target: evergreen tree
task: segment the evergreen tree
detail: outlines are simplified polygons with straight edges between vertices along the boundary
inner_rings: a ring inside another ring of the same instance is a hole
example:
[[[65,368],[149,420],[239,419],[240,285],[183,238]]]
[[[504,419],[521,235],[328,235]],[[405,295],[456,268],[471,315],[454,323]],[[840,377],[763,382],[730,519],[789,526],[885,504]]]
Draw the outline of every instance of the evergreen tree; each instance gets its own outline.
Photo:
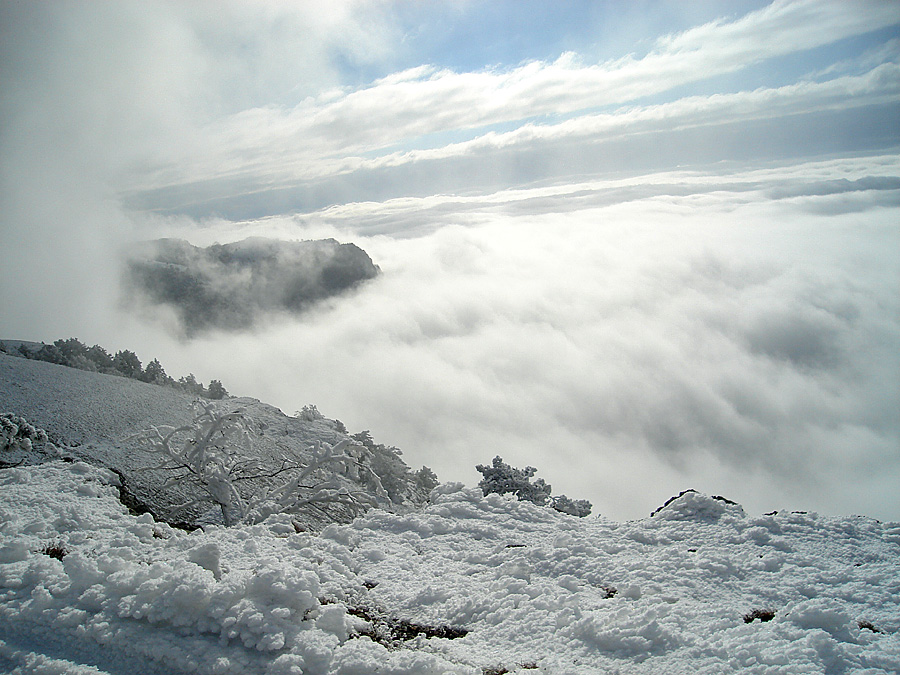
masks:
[[[87,356],[88,350],[86,346],[77,339],[73,337],[65,340],[61,339],[54,341],[54,345],[63,356],[65,364],[74,367],[78,367],[74,364],[81,362]]]
[[[207,397],[211,399],[218,400],[226,398],[228,393],[220,381],[215,379],[210,382],[207,392]]]
[[[142,365],[135,353],[128,350],[124,350],[116,353],[113,359],[113,366],[116,372],[126,377],[136,379],[140,379],[142,372]]]
[[[511,466],[502,461],[501,456],[495,456],[491,466],[479,465],[475,468],[484,476],[479,484],[485,496],[492,493],[503,494],[515,494],[520,501],[530,501],[539,505],[548,505],[558,511],[580,517],[586,516],[590,513],[592,506],[588,500],[573,500],[564,495],[551,497],[551,486],[539,478],[531,483],[531,479],[537,471],[534,467],[527,467],[523,470]]]
[[[168,385],[173,382],[172,378],[168,376],[160,363],[157,359],[153,359],[150,363],[148,363],[144,371],[141,379],[146,382],[161,385]]]
[[[111,373],[115,371],[113,359],[105,349],[99,345],[95,345],[88,349],[86,355],[89,360],[94,363],[98,372],[107,373]]]

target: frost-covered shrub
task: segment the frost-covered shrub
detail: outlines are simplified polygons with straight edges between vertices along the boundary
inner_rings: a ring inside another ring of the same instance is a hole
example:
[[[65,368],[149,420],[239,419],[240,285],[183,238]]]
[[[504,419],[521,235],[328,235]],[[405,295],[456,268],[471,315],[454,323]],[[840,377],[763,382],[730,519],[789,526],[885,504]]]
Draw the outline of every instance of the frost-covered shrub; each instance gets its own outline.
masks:
[[[519,469],[506,464],[499,455],[493,459],[491,466],[477,465],[476,468],[484,477],[479,483],[484,495],[493,494],[515,494],[520,501],[529,501],[539,505],[548,505],[557,510],[567,514],[582,517],[586,516],[590,513],[592,506],[587,500],[572,500],[564,495],[551,498],[551,486],[541,478],[531,481],[537,470],[533,466]]]
[[[552,498],[551,506],[556,510],[567,514],[579,517],[584,517],[590,514],[592,507],[591,503],[586,500],[573,500],[564,495],[560,495]]]
[[[350,436],[353,440],[360,444],[360,466],[365,468],[357,473],[365,474],[367,470],[375,474],[386,493],[394,504],[421,504],[426,502],[431,491],[438,483],[437,477],[431,469],[424,466],[414,474],[401,458],[402,452],[399,448],[376,443],[367,429]]]
[[[227,397],[228,393],[221,382],[221,381],[213,379],[210,382],[207,392],[207,397],[213,400],[221,400]]]
[[[493,494],[515,494],[520,501],[529,501],[539,505],[545,505],[550,498],[551,486],[542,479],[537,479],[532,484],[531,479],[538,469],[529,466],[524,469],[518,469],[504,462],[498,454],[492,461],[492,466],[477,465],[476,469],[483,475],[483,479],[478,483],[484,495]]]
[[[431,468],[424,466],[415,473],[415,479],[417,488],[424,494],[429,494],[433,489],[439,485],[439,481],[437,476]]]
[[[25,419],[11,413],[1,413],[0,418],[0,451],[20,450],[27,451],[32,450],[34,446],[48,443],[47,433],[42,429],[36,428]]]
[[[299,419],[310,422],[323,419],[325,417],[320,413],[315,405],[310,404],[303,406],[302,410],[297,412],[296,415]]]
[[[186,483],[200,489],[203,496],[174,508],[179,510],[204,502],[211,502],[219,507],[225,525],[234,525],[241,522],[257,523],[276,513],[293,513],[325,503],[340,504],[361,509],[372,501],[370,495],[351,491],[332,474],[331,478],[313,482],[313,476],[321,469],[334,466],[341,468],[355,459],[347,452],[351,444],[349,439],[332,446],[319,442],[311,449],[312,458],[306,465],[284,460],[278,468],[265,467],[254,458],[249,428],[241,411],[226,412],[216,408],[215,404],[197,401],[194,418],[189,424],[177,428],[169,426],[152,427],[131,438],[160,458],[159,463],[144,470],[167,470],[175,473],[164,485],[163,489]],[[275,478],[281,481],[271,488],[263,489],[260,485]],[[251,482],[258,491],[254,493]]]

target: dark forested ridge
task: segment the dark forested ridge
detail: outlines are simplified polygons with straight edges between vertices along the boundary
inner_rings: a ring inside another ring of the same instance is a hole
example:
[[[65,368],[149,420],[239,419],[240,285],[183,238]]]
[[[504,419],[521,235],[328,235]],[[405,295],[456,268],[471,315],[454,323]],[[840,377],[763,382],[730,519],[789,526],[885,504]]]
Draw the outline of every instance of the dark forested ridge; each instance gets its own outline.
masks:
[[[248,329],[265,316],[273,314],[300,314],[316,303],[347,291],[376,276],[380,271],[365,251],[353,244],[337,242],[333,239],[309,241],[285,241],[254,237],[237,242],[200,248],[180,239],[162,239],[142,244],[131,251],[124,282],[126,293],[152,307],[165,307],[173,311],[184,334],[190,336],[214,329],[236,331]]]

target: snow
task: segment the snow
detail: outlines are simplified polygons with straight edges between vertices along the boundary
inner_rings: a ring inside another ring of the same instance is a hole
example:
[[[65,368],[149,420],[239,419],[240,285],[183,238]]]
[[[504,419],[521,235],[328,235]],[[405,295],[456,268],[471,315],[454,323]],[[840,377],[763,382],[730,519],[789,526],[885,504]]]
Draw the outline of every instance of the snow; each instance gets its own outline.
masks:
[[[118,500],[115,473],[83,463],[52,462],[0,470],[0,670],[13,673],[302,673],[308,675],[408,675],[497,672],[542,673],[900,673],[900,525],[860,517],[825,518],[812,513],[745,514],[739,506],[692,492],[684,493],[651,518],[627,523],[576,517],[457,484],[439,485],[425,509],[400,515],[374,510],[347,525],[330,525],[318,535],[297,532],[288,518],[277,515],[255,526],[213,527],[187,533],[145,516],[131,516]],[[383,644],[369,638],[375,618],[466,630],[463,638],[417,636]],[[775,611],[772,620],[745,622],[744,615],[763,609]],[[61,560],[41,552],[63,549]]]
[[[0,412],[11,412],[24,417],[33,424],[47,430],[52,437],[64,439],[69,445],[80,445],[90,441],[119,439],[153,425],[187,423],[191,418],[191,404],[194,397],[179,391],[124,378],[79,370],[45,362],[24,359],[0,353]]]

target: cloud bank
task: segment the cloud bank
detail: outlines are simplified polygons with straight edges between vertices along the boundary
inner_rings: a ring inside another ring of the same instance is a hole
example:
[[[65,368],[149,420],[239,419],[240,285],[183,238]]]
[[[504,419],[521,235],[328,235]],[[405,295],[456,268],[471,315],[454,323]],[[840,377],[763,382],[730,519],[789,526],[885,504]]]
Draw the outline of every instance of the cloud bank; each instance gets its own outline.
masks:
[[[520,190],[461,201],[447,197],[342,207],[288,219],[274,218],[243,226],[271,232],[353,232],[385,272],[346,302],[323,309],[312,322],[290,323],[251,337],[188,345],[185,362],[202,362],[210,374],[226,353],[242,355],[229,374],[231,390],[254,390],[289,410],[314,401],[323,412],[403,448],[407,462],[432,466],[443,480],[477,481],[473,467],[499,454],[514,465],[536,465],[558,493],[591,499],[599,512],[619,517],[638,517],[669,493],[690,486],[727,495],[760,512],[778,508],[816,508],[831,512],[858,511],[888,517],[900,470],[897,369],[900,334],[896,252],[900,243],[894,223],[900,211],[896,158],[837,160],[713,176],[687,172],[551,189]],[[404,239],[364,233],[415,222]]]
[[[661,37],[649,53],[591,65],[570,52],[551,62],[532,61],[510,69],[461,72],[421,65],[380,79],[362,88],[330,90],[291,107],[271,106],[246,109],[198,129],[195,142],[157,172],[135,176],[129,200],[136,207],[201,216],[211,213],[246,218],[318,207],[349,200],[382,199],[412,193],[491,191],[505,184],[564,178],[590,171],[627,169],[630,158],[641,157],[640,170],[671,168],[685,162],[711,162],[718,158],[773,158],[787,152],[802,156],[848,150],[846,126],[854,125],[854,150],[900,142],[894,121],[900,76],[896,45],[834,71],[807,72],[795,83],[685,96],[703,81],[900,23],[900,10],[887,3],[859,3],[850,14],[839,3],[778,2],[732,21],[719,20],[678,34]],[[657,102],[660,95],[674,90],[683,92],[673,99]],[[790,143],[778,133],[785,126]]]

